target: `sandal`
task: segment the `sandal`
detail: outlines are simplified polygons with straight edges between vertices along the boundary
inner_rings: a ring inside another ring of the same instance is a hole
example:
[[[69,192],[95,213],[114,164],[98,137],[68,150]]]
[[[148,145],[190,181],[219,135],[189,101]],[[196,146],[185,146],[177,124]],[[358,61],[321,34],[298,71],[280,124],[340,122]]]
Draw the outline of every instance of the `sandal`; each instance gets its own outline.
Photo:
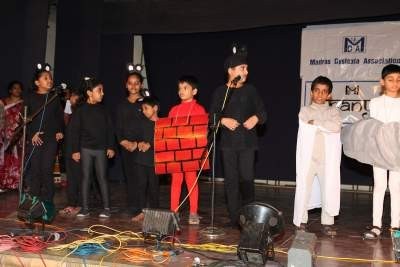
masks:
[[[362,239],[374,240],[379,239],[382,232],[382,229],[376,226],[366,228],[368,229],[367,231],[363,233],[362,237],[364,238]]]
[[[334,227],[330,225],[322,225],[322,229],[321,230],[324,235],[328,236],[333,237],[337,235],[337,229]]]
[[[59,213],[60,215],[68,217],[73,217],[75,216],[80,212],[81,208],[82,207],[75,207],[69,206],[59,211]]]

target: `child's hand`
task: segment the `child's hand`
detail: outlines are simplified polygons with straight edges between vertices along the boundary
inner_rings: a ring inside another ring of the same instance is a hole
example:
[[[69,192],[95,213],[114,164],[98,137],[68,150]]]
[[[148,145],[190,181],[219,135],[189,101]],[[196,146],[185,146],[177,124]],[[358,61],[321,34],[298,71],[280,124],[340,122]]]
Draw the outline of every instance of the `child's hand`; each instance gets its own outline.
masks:
[[[36,132],[34,136],[32,138],[32,144],[35,146],[41,146],[43,143],[42,138],[41,140],[40,135],[44,133],[45,132]]]
[[[255,127],[259,120],[257,116],[255,115],[252,116],[246,120],[243,124],[244,127],[249,130],[253,129]]]
[[[120,143],[127,151],[132,152],[137,148],[137,142],[132,142],[125,140],[124,141]]]
[[[146,142],[139,142],[138,147],[139,151],[144,152],[145,152],[150,148],[150,144]]]
[[[77,152],[72,154],[72,158],[75,162],[79,162],[80,160],[80,152]]]
[[[62,139],[63,139],[63,135],[60,131],[59,133],[56,133],[56,140],[57,142]]]
[[[221,124],[230,130],[233,131],[240,125],[235,119],[229,118],[222,118],[221,120]]]
[[[108,158],[113,158],[115,154],[114,150],[110,149],[109,150],[108,148],[106,153]]]

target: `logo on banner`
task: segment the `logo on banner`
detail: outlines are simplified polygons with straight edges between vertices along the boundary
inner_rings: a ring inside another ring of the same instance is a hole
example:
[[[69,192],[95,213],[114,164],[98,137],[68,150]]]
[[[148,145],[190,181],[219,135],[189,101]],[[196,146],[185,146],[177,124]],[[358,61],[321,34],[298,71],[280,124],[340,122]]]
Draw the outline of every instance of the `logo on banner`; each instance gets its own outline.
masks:
[[[365,53],[366,51],[366,36],[347,36],[343,38],[343,52],[346,53]]]
[[[360,88],[359,85],[346,85],[345,88],[345,95],[359,95]]]

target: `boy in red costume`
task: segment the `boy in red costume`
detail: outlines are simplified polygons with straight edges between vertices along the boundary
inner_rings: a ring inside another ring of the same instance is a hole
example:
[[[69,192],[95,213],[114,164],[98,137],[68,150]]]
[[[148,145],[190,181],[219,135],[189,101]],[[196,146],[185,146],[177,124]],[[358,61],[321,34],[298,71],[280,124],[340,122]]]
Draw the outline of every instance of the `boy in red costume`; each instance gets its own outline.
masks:
[[[168,117],[177,119],[179,117],[186,117],[206,114],[204,107],[197,103],[197,102],[194,98],[198,91],[197,87],[198,83],[196,78],[192,76],[182,76],[178,81],[178,93],[181,103],[171,108]],[[176,212],[179,205],[181,190],[183,179],[186,181],[187,188],[190,193],[189,199],[190,203],[190,207],[189,224],[200,224],[200,218],[197,212],[198,210],[198,186],[196,183],[197,174],[195,170],[190,172],[172,173],[171,196],[171,210]]]

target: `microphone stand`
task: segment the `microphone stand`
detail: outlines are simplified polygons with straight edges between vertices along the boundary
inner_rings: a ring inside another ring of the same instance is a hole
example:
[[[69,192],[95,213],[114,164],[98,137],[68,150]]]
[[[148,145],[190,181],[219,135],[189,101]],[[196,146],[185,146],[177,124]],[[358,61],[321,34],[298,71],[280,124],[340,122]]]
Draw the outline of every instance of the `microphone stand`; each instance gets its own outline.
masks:
[[[23,184],[23,177],[25,161],[25,157],[26,141],[26,127],[27,115],[27,111],[28,107],[26,106],[24,106],[23,116],[22,119],[24,127],[23,125],[22,129],[23,133],[22,134],[22,142],[21,161],[20,172],[19,191],[19,201],[21,201],[22,195],[22,191],[23,187],[22,182]],[[16,134],[18,133],[13,133]]]
[[[205,228],[200,231],[203,235],[211,239],[215,239],[221,236],[225,235],[225,232],[217,227],[214,226],[215,208],[215,170],[216,148],[216,139],[219,128],[221,124],[221,118],[218,118],[218,123],[216,119],[216,115],[214,112],[213,117],[212,138],[212,142],[209,149],[212,149],[212,164],[211,169],[212,167],[211,180],[212,187],[211,194],[211,217],[210,226]],[[225,96],[219,114],[223,114],[230,91],[233,86],[236,86],[236,82],[232,81],[225,91]]]

